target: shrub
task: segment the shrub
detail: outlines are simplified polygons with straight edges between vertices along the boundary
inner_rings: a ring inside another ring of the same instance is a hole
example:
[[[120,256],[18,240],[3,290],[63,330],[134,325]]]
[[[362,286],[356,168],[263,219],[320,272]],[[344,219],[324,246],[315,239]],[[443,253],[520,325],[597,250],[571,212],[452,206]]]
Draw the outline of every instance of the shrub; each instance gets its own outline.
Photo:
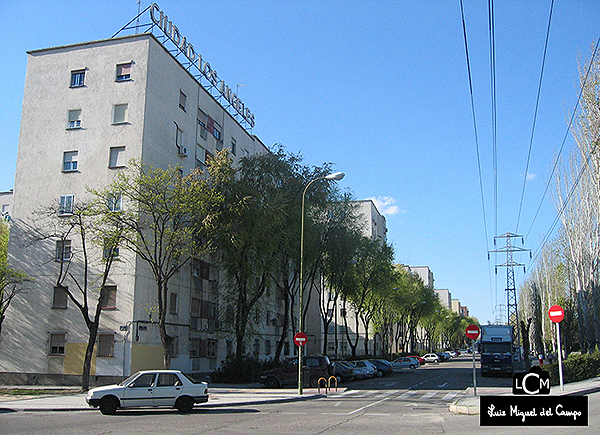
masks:
[[[574,382],[591,378],[598,376],[600,373],[600,352],[597,351],[592,354],[571,354],[563,362],[563,379],[564,383]],[[550,373],[550,377],[551,385],[557,385],[560,383],[558,362],[557,359],[554,363],[541,366],[542,368]]]
[[[244,355],[241,359],[237,360],[234,356],[228,356],[222,363],[220,367],[211,373],[211,381],[217,383],[245,383],[258,382],[260,373],[268,369],[281,366],[280,361],[270,360],[261,361],[255,355]]]

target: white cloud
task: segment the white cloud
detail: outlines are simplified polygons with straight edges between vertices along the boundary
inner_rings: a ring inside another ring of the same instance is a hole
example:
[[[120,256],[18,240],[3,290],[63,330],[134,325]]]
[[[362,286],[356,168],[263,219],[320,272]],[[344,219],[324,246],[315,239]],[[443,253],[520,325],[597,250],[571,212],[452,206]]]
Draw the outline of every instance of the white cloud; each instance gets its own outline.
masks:
[[[531,181],[536,179],[537,177],[537,175],[532,173],[527,173],[527,177],[526,177],[528,181]]]
[[[401,209],[396,204],[397,201],[394,198],[386,196],[382,196],[375,198],[369,198],[375,205],[382,215],[387,216],[400,214],[404,214],[407,212]]]

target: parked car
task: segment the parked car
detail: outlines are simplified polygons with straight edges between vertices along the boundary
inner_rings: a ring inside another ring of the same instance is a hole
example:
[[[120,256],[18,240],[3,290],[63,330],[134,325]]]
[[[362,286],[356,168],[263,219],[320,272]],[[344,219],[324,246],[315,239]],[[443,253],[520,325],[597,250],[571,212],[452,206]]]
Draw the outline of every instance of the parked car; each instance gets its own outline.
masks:
[[[445,361],[449,360],[451,358],[449,353],[445,352],[440,352],[436,353],[442,362]]]
[[[437,354],[433,353],[430,353],[425,355],[424,354],[423,358],[426,363],[437,363],[441,361],[441,359]]]
[[[353,361],[352,364],[354,368],[356,377],[360,379],[369,378],[373,378],[376,374],[376,367],[370,362],[366,360],[361,360],[357,361]]]
[[[424,365],[425,364],[425,360],[421,356],[417,355],[408,355],[408,357],[417,359],[419,361],[420,365]]]
[[[267,370],[260,374],[259,380],[266,388],[276,388],[287,385],[298,385],[298,358],[290,358],[284,362],[282,367]],[[327,356],[319,355],[305,356],[303,359],[305,381],[310,385],[316,387],[320,378],[324,376],[325,380],[334,375],[334,368]]]
[[[392,370],[395,372],[399,372],[403,369],[409,369],[413,370],[420,367],[420,363],[416,358],[408,357],[400,357],[395,360],[391,362]]]
[[[458,356],[458,352],[452,350],[448,350],[448,351],[445,352],[448,353],[449,353],[451,358],[454,358]]]
[[[99,407],[102,414],[114,414],[118,408],[123,408],[158,406],[168,406],[177,408],[181,412],[190,412],[196,403],[204,403],[208,401],[207,382],[196,382],[179,371],[175,370],[158,370],[156,371],[139,371],[117,385],[111,385],[94,388],[89,391],[86,397],[86,402],[93,407]]]
[[[369,360],[376,368],[376,375],[377,377],[381,377],[388,374],[393,372],[391,364],[389,361],[381,359],[372,359],[374,360]]]
[[[333,363],[334,367],[335,376],[339,377],[343,382],[349,381],[353,381],[356,377],[355,371],[353,366],[349,363],[345,361],[336,361]]]

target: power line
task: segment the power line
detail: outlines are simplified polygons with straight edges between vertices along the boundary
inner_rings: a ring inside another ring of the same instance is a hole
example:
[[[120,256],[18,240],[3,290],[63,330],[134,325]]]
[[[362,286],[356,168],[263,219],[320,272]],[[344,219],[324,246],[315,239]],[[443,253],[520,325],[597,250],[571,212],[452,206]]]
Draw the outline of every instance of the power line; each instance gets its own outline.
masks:
[[[549,186],[550,182],[554,177],[566,139],[569,133],[582,98],[583,93],[587,83],[589,76],[594,64],[600,41],[600,38],[598,38],[584,79],[574,108],[558,155],[555,162],[552,172],[548,181],[541,201],[535,216],[536,218]],[[589,165],[592,155],[595,151],[595,148],[590,150],[578,176],[571,190],[548,231],[542,240],[533,257],[533,262],[535,262],[543,249],[563,213],[575,192],[575,191],[585,171]]]
[[[546,34],[546,36],[543,54],[540,74],[533,120],[530,138],[529,148],[525,170],[523,178],[523,183],[521,195],[517,217],[516,230],[515,232],[518,232],[523,203],[527,180],[528,170],[530,163],[534,135],[537,118],[540,97],[546,57],[549,38],[553,10],[554,0],[552,0],[551,3]]]
[[[477,126],[476,115],[474,101],[474,95],[472,81],[472,75],[471,71],[466,26],[463,3],[463,0],[460,0],[461,15],[462,21],[464,42],[469,83],[470,97],[471,106],[476,150],[477,162],[482,209],[486,246],[486,250],[489,251],[488,233],[484,195],[483,180],[481,167],[481,163],[479,143],[479,136]],[[488,265],[488,274],[490,286],[490,293],[493,299],[492,288],[491,272]],[[494,302],[492,298],[492,306],[494,306]]]
[[[527,239],[534,225],[542,205],[545,199],[550,186],[550,184],[555,175],[560,159],[561,155],[570,132],[582,97],[585,86],[587,82],[598,50],[598,46],[600,43],[600,38],[598,38],[596,42],[594,50],[591,57],[590,66],[587,71],[582,85],[575,105],[573,110],[564,136],[552,170],[547,182],[545,189],[531,224],[524,238]],[[539,248],[535,252],[541,251],[545,242],[548,238],[550,233],[553,229],[557,222],[556,219],[549,231],[544,238]]]

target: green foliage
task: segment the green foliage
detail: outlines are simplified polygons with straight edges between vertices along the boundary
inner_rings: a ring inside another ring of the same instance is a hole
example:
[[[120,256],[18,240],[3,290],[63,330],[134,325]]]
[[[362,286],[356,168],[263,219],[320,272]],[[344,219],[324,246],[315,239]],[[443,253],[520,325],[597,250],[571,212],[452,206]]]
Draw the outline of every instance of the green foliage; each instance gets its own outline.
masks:
[[[595,377],[600,375],[600,352],[597,351],[591,354],[571,354],[567,359],[563,361],[563,379],[564,383],[575,382]],[[558,361],[556,360],[551,364],[546,364],[541,366],[542,368],[550,373],[551,385],[559,385],[560,382]]]
[[[263,371],[281,366],[281,362],[273,360],[266,360],[262,361],[253,355],[244,355],[240,358],[236,358],[235,355],[229,355],[222,363],[220,367],[211,373],[211,381],[217,383],[250,383],[259,381],[259,376]]]

